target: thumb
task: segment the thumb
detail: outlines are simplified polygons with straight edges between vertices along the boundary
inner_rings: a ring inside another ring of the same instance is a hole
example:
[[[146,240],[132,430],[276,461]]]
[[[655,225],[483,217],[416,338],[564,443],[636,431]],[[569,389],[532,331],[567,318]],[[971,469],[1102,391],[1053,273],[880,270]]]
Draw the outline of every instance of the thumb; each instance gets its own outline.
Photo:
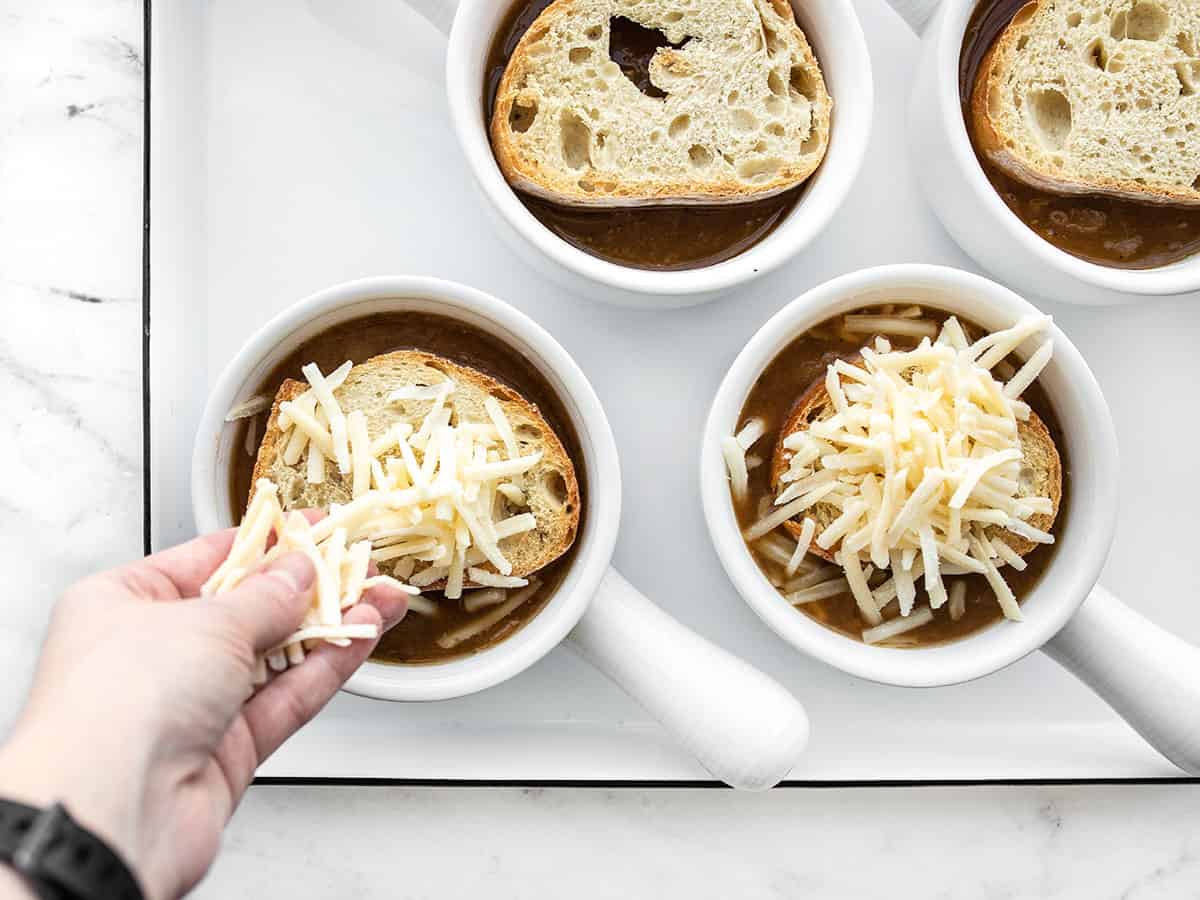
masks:
[[[311,561],[303,553],[293,552],[279,559],[261,571],[249,576],[230,592],[213,597],[211,602],[222,605],[233,619],[239,633],[251,643],[257,653],[263,653],[281,643],[299,627],[309,605],[309,593],[315,574]]]

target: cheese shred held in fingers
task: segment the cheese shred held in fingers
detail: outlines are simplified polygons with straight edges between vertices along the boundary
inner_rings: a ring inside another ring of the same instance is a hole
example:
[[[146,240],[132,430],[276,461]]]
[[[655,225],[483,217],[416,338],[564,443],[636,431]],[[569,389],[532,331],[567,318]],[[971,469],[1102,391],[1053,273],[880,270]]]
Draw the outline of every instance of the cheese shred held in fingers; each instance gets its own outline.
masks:
[[[302,513],[295,512],[285,516],[280,505],[277,486],[267,478],[256,482],[254,495],[228,555],[202,588],[202,596],[218,596],[232,591],[243,581],[286,553],[301,552],[310,560],[315,570],[313,587],[310,591],[310,607],[299,630],[259,660],[254,683],[261,684],[267,680],[268,671],[279,672],[291,665],[302,664],[305,658],[303,643],[310,640],[320,640],[341,645],[353,640],[378,638],[380,632],[375,625],[347,624],[343,615],[360,602],[365,592],[379,582],[367,577],[370,561],[370,542],[363,540],[347,546],[346,528],[334,528],[319,544],[313,537],[313,527]],[[268,551],[267,544],[272,535],[275,539],[275,545]],[[414,590],[405,585],[396,584],[404,592]]]

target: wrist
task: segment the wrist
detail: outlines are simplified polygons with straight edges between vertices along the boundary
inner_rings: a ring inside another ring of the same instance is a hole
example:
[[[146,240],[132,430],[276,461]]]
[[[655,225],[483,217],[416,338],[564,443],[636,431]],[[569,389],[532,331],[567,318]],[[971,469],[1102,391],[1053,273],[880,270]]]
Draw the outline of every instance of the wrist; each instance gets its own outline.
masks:
[[[72,740],[63,734],[51,739],[43,738],[36,727],[18,729],[0,751],[0,796],[39,808],[61,803],[78,823],[103,841],[135,872],[140,869],[140,810],[144,789],[140,775],[130,767],[128,758],[121,759],[87,738]]]
[[[10,868],[0,866],[0,900],[37,900],[35,895],[17,872]]]

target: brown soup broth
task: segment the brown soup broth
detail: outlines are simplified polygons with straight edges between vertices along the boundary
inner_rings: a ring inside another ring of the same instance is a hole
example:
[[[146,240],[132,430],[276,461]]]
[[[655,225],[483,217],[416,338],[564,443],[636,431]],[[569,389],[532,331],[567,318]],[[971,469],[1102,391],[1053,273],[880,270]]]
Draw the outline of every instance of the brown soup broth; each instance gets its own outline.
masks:
[[[1094,263],[1115,268],[1142,269],[1161,267],[1190,257],[1200,249],[1200,210],[1137,202],[1096,195],[1061,195],[1036,188],[1010,177],[981,152],[972,123],[970,107],[971,95],[982,60],[1001,32],[1029,0],[983,0],[977,5],[966,29],[960,57],[959,78],[960,95],[966,126],[981,166],[989,181],[1013,213],[1040,237],[1067,253]]]
[[[745,500],[733,502],[740,527],[744,530],[757,521],[761,501],[775,498],[770,483],[770,457],[798,400],[813,383],[825,377],[826,369],[837,357],[848,359],[874,340],[874,336],[858,336],[852,341],[840,337],[835,320],[828,320],[795,338],[766,367],[753,386],[741,410],[738,426],[756,416],[763,419],[766,430],[750,451],[765,461],[749,471],[749,490]],[[959,640],[1003,618],[995,596],[982,575],[947,576],[948,584],[954,579],[967,580],[966,614],[956,622],[950,618],[947,606],[935,611],[933,621],[881,644],[894,647],[929,646]],[[865,625],[852,596],[848,593],[825,600],[798,605],[794,608],[835,631],[859,642]],[[1067,513],[1070,466],[1057,417],[1041,385],[1036,383],[1021,396],[1045,422],[1062,458],[1063,493],[1054,531],[1061,534]],[[1054,558],[1056,545],[1042,545],[1025,557],[1029,567],[1021,573],[1007,566],[1002,573],[1020,602],[1034,588]],[[780,567],[762,557],[752,544],[746,545],[765,575]],[[915,348],[917,341],[889,335],[888,339],[897,350]],[[983,335],[985,330],[959,317],[970,340]],[[925,306],[925,317],[943,321],[951,314]],[[858,313],[880,314],[889,311],[877,306],[852,311]],[[918,584],[918,601],[925,597],[923,585]]]
[[[596,209],[563,206],[517,191],[517,198],[546,228],[575,247],[607,261],[631,267],[666,271],[699,268],[725,261],[749,249],[771,233],[798,203],[805,184],[765,200],[721,206],[674,206]],[[490,122],[497,92],[506,66],[522,36],[552,0],[523,0],[512,9],[493,39],[486,67],[483,113],[486,128]],[[662,35],[619,17],[612,19],[610,56],[642,91],[652,96],[661,95],[649,82],[649,61],[660,46],[669,46]]]
[[[459,321],[444,316],[415,312],[379,313],[342,323],[304,342],[263,380],[258,392],[272,397],[287,378],[302,380],[301,366],[313,361],[327,373],[348,359],[358,364],[374,356],[395,351],[413,349],[427,351],[486,373],[534,402],[560,439],[574,464],[581,495],[587,494],[580,442],[563,403],[540,371],[519,353],[494,336]],[[586,505],[584,501],[575,544],[562,557],[537,573],[542,585],[532,597],[491,628],[449,650],[438,647],[437,638],[489,613],[488,608],[467,613],[460,600],[449,600],[439,592],[424,592],[438,607],[433,617],[411,612],[381,640],[372,657],[378,661],[403,664],[432,663],[474,654],[512,635],[544,608],[569,570],[586,523]],[[244,512],[252,486],[254,458],[240,449],[246,441],[246,429],[253,427],[260,436],[267,420],[267,413],[239,423],[230,478],[231,508]]]

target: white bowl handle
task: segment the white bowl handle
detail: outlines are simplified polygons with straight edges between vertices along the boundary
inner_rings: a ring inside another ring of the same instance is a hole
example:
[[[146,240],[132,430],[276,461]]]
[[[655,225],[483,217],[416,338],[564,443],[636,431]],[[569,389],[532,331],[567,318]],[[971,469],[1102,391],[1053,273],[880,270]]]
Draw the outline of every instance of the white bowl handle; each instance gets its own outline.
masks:
[[[888,0],[889,5],[898,13],[915,33],[921,35],[940,5],[941,0]]]
[[[808,742],[808,718],[801,704],[777,682],[688,629],[643,596],[611,567],[584,615],[569,637],[582,655],[635,699],[717,778],[733,787],[748,790],[765,790],[775,785],[794,767]]]
[[[1047,653],[1091,688],[1167,759],[1191,775],[1200,774],[1200,650],[1141,616],[1098,585],[1061,632],[1044,647]]]
[[[432,24],[442,33],[448,35],[451,27],[459,0],[403,0],[408,6]]]

